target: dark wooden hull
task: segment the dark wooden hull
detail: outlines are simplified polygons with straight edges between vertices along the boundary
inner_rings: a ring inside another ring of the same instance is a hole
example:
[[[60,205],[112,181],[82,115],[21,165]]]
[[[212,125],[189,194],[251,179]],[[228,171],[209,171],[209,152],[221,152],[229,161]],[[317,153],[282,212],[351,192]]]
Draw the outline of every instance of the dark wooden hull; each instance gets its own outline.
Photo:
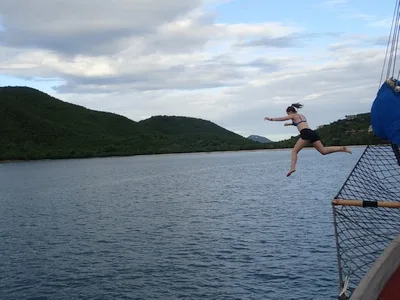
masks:
[[[389,280],[384,287],[380,294],[378,299],[381,300],[396,300],[400,299],[400,268],[396,268],[398,269],[392,275]]]
[[[393,240],[377,259],[369,271],[364,277],[351,295],[350,300],[400,300],[400,235]]]

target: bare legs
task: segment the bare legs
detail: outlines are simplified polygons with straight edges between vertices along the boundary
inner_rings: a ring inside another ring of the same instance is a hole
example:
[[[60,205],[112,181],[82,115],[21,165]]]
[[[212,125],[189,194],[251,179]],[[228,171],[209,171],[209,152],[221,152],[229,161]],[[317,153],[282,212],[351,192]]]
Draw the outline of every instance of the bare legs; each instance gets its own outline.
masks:
[[[343,152],[352,153],[350,149],[349,149],[345,146],[332,146],[326,147],[320,142],[322,141],[317,141],[313,143],[314,147],[323,155],[325,155],[337,152]]]
[[[318,151],[323,155],[325,155],[337,152],[343,152],[352,153],[350,149],[349,149],[345,146],[333,146],[325,147],[320,140],[313,143],[313,144],[317,151]],[[296,171],[296,169],[297,157],[300,150],[305,147],[308,143],[308,141],[301,138],[299,138],[299,139],[296,143],[292,151],[291,164],[291,168],[287,174],[287,176],[289,176]]]
[[[291,166],[291,168],[287,174],[287,176],[289,176],[296,171],[295,169],[297,161],[297,155],[300,150],[308,144],[308,141],[301,138],[299,138],[294,147],[292,151]]]

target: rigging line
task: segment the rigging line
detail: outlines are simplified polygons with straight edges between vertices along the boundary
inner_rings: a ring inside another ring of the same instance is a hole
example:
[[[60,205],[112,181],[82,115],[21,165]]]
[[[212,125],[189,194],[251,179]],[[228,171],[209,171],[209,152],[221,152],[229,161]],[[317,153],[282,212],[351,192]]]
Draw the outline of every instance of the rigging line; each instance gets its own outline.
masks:
[[[395,41],[395,50],[393,63],[392,78],[394,75],[396,62],[398,46],[399,36],[400,31],[399,28],[400,11],[399,9],[398,15],[396,21],[397,19],[396,25],[397,33]]]
[[[398,31],[397,38],[396,50],[394,64],[394,66],[396,61],[397,55],[397,49],[399,40],[400,24],[400,12],[399,10],[399,15],[397,19],[398,23],[397,24]],[[399,71],[396,78],[399,79],[400,75],[400,69],[399,67]],[[393,74],[395,71],[395,67],[393,67]],[[400,2],[399,5],[400,7]]]
[[[396,58],[397,49],[399,33],[399,28],[398,23],[399,25],[400,11],[400,1],[398,1],[397,11],[397,15],[395,19],[394,30],[394,32],[392,40],[391,62],[393,69],[391,66],[392,76],[393,77],[394,75],[394,69]],[[388,70],[389,72],[391,71],[389,70]]]
[[[390,77],[390,72],[392,64],[393,57],[392,52],[393,54],[394,41],[394,37],[396,34],[396,28],[397,28],[395,24],[396,24],[398,12],[399,0],[396,1],[396,6],[395,6],[393,19],[392,28],[393,32],[391,31],[390,37],[391,47],[389,56],[389,60],[387,70],[386,79]]]
[[[378,86],[378,90],[381,84],[382,84],[382,80],[386,63],[387,60],[390,43],[390,40],[391,38],[394,25],[395,22],[396,8],[399,4],[399,0],[397,0],[395,4],[392,20],[392,23],[390,31],[389,36],[387,43],[386,51],[383,65],[381,75],[380,81]],[[389,67],[389,64],[388,65]]]
[[[398,29],[396,25],[398,21],[398,14],[400,1],[398,0],[397,0],[394,12],[393,20],[392,24],[393,34],[392,36],[392,29],[391,32],[389,40],[390,38],[391,40],[391,48],[390,52],[388,65],[386,79],[390,77],[391,67],[392,67],[393,55],[393,51],[395,43],[395,39],[396,35]]]
[[[399,71],[397,77],[398,78],[400,78],[400,69],[399,67]]]
[[[392,45],[390,57],[391,57],[391,62],[390,71],[388,68],[388,77],[392,68],[392,64],[395,57],[393,55],[394,50],[396,43],[397,34],[398,30],[398,26],[397,26],[399,18],[399,3],[398,1],[397,11],[396,18],[395,16],[394,30],[392,38]]]

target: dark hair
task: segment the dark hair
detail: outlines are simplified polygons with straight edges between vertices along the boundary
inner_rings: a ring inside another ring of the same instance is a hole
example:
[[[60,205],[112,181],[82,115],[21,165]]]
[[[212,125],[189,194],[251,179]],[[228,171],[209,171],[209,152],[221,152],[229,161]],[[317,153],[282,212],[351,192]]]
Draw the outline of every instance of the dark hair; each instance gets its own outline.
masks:
[[[287,107],[286,111],[287,113],[291,112],[295,113],[297,112],[296,108],[298,108],[298,109],[303,107],[303,105],[299,103],[293,103],[295,104],[291,104],[291,106]]]

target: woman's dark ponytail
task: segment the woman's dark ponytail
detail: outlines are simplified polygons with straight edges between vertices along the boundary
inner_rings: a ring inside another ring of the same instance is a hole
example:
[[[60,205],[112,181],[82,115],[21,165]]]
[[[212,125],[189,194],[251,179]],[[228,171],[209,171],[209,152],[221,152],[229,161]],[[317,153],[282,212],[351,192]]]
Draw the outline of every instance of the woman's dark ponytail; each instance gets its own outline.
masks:
[[[297,109],[298,107],[298,109],[303,107],[303,105],[299,103],[293,103],[295,104],[291,104],[291,106],[287,107],[286,112],[288,113],[290,112],[297,113],[296,107]]]
[[[303,105],[299,103],[295,103],[290,106],[292,106],[299,109],[303,107]]]

